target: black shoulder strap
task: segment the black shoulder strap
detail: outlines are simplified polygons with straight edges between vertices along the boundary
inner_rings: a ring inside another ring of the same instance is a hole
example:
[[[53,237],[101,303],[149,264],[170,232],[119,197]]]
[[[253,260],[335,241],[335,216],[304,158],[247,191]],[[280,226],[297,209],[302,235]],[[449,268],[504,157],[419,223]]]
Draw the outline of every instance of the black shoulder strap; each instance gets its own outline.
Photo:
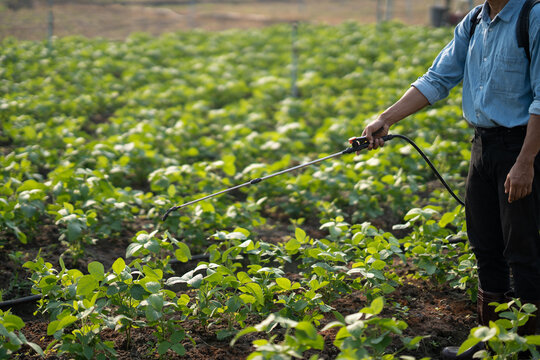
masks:
[[[531,9],[537,4],[540,3],[540,0],[526,0],[519,15],[519,18],[517,24],[517,35],[518,47],[524,48],[527,58],[529,61],[531,60],[529,38],[529,17]]]
[[[483,6],[478,6],[475,10],[471,18],[471,26],[469,34],[471,39],[475,31],[477,24],[481,21],[481,17],[480,15]],[[536,1],[540,1],[540,0],[536,0]]]

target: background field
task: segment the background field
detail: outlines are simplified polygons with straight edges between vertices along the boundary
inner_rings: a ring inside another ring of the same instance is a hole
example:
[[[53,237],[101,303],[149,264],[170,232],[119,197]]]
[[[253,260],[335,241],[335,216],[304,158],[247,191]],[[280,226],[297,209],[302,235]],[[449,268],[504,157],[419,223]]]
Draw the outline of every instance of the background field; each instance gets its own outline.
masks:
[[[225,1],[184,0],[156,1],[55,1],[51,9],[46,0],[28,0],[33,6],[13,10],[8,7],[9,2],[23,2],[16,0],[3,0],[0,4],[0,39],[10,35],[20,39],[39,40],[45,39],[48,33],[49,14],[52,8],[54,23],[54,31],[55,36],[80,35],[91,37],[103,37],[111,39],[123,39],[131,33],[139,31],[157,35],[165,32],[197,28],[209,30],[221,30],[233,28],[255,28],[283,22],[299,21],[314,23],[337,24],[347,20],[371,23],[381,20],[390,19],[413,25],[431,25],[430,7],[443,5],[443,0],[393,0],[387,8],[387,0],[319,0],[285,1],[253,1],[249,0]],[[453,0],[451,12],[456,13],[463,7],[457,1]],[[482,2],[474,0],[475,5]]]

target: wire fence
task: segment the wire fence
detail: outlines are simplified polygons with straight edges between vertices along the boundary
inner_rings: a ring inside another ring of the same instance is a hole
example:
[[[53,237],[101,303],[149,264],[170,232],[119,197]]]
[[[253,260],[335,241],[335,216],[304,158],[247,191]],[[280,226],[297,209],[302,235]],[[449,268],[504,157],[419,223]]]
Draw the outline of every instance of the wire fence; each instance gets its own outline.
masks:
[[[42,40],[56,36],[80,35],[90,37],[104,37],[114,39],[122,39],[134,32],[144,32],[156,35],[165,32],[190,29],[221,30],[233,28],[249,28],[266,26],[279,23],[306,22],[334,24],[349,20],[367,23],[390,21],[399,21],[407,24],[439,26],[456,24],[468,10],[481,2],[477,0],[283,0],[230,0],[226,1],[212,0],[114,0],[91,1],[87,0],[0,0],[0,39],[11,36],[21,39],[34,40]]]

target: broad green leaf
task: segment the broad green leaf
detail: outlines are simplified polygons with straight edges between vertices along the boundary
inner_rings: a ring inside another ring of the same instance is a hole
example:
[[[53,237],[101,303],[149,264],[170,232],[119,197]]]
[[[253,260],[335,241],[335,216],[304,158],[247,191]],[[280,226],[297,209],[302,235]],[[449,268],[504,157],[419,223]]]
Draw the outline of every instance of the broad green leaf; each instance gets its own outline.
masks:
[[[420,245],[417,245],[411,250],[413,254],[418,254],[416,255],[424,254],[426,251],[424,247]]]
[[[180,343],[176,343],[171,346],[171,350],[172,350],[178,354],[178,355],[183,356],[185,355],[185,347]]]
[[[164,303],[164,300],[162,295],[158,294],[153,294],[148,297],[148,301],[153,308],[158,311],[161,311],[163,307]]]
[[[175,256],[178,261],[182,262],[186,262],[190,260],[191,258],[191,253],[189,247],[185,244],[180,242],[176,245],[179,247],[175,251]]]
[[[83,354],[85,357],[85,358],[89,360],[93,358],[94,352],[93,348],[92,347],[83,345]]]
[[[27,342],[28,347],[29,346],[41,356],[44,358],[45,358],[45,355],[43,351],[40,346],[32,342]]]
[[[540,346],[540,335],[530,335],[525,337],[527,341],[527,343],[533,345]]]
[[[204,278],[202,274],[198,274],[196,275],[188,281],[188,284],[194,288],[199,288]]]
[[[473,334],[474,334],[474,337],[480,339],[480,341],[486,342],[496,335],[497,333],[497,328],[495,327],[492,328],[483,326],[475,330]]]
[[[68,315],[68,316],[63,317],[59,322],[57,326],[56,331],[60,330],[70,325],[76,321],[77,321],[77,317],[76,317],[72,315]]]
[[[19,193],[25,191],[37,189],[45,191],[46,189],[47,191],[47,186],[34,180],[26,180],[17,188],[16,192]]]
[[[302,299],[295,301],[292,306],[295,311],[300,312],[304,310],[309,304],[306,300]]]
[[[149,281],[143,284],[142,284],[145,289],[151,293],[157,293],[161,288],[161,284],[160,286],[159,282],[153,281]]]
[[[100,281],[104,279],[105,278],[104,273],[105,275],[104,266],[100,262],[94,261],[89,264],[88,265],[88,269],[89,273],[97,280]]]
[[[447,226],[450,223],[456,218],[456,214],[454,213],[446,212],[441,218],[439,222],[439,226],[443,228]]]
[[[86,297],[93,293],[93,291],[97,289],[99,284],[95,277],[91,275],[85,275],[80,278],[79,279],[77,283],[77,292],[76,290],[77,295],[81,295]]]
[[[373,268],[377,270],[383,270],[386,265],[386,263],[384,261],[380,260],[376,260],[371,264],[372,268]]]
[[[249,304],[253,304],[257,302],[257,299],[253,296],[245,293],[240,295],[239,296],[244,303]]]
[[[135,254],[142,248],[143,248],[143,245],[139,243],[133,243],[129,244],[126,250],[126,258],[132,257]]]
[[[161,312],[156,311],[153,307],[146,307],[145,312],[146,317],[148,321],[152,322],[156,321],[161,318],[162,315]]]
[[[285,245],[285,250],[287,250],[289,252],[295,252],[301,247],[301,243],[295,238],[291,238]]]
[[[381,178],[381,181],[387,184],[391,184],[390,185],[395,183],[394,175],[390,174],[387,174]]]
[[[224,163],[223,170],[227,176],[233,176],[236,172],[235,162],[236,158],[234,155],[223,155],[222,159]]]
[[[306,321],[302,321],[297,324],[296,329],[298,331],[302,331],[308,337],[312,339],[314,339],[318,336],[317,330],[310,322]]]
[[[21,330],[24,326],[25,325],[23,320],[19,317],[15,315],[11,314],[4,314],[2,324],[8,331],[19,330]]]
[[[177,330],[172,333],[169,339],[171,342],[172,343],[177,343],[181,341],[185,338],[185,332],[182,328],[182,330]]]
[[[462,343],[458,350],[458,355],[459,355],[471,348],[480,342],[480,339],[476,338],[470,338],[466,340],[466,341]]]
[[[190,302],[190,298],[187,294],[183,294],[178,297],[177,304],[180,306],[185,306]]]
[[[536,305],[535,305],[531,303],[527,303],[523,305],[522,310],[529,314],[534,313],[537,309]]]
[[[257,301],[260,305],[264,305],[265,301],[264,302],[264,297],[262,289],[260,285],[256,283],[247,283],[249,284],[245,284],[245,288],[249,289],[249,292],[255,297]]]
[[[130,293],[133,298],[133,299],[138,300],[140,301],[144,299],[145,296],[149,294],[144,288],[144,287],[138,284],[134,284],[130,290]]]
[[[81,237],[82,231],[82,225],[77,221],[70,221],[67,226],[68,234],[68,241],[73,242],[77,240]]]
[[[119,258],[113,263],[112,267],[113,271],[118,275],[123,271],[124,271],[126,266],[125,262],[123,258]]]
[[[57,331],[58,325],[60,321],[58,320],[54,320],[49,323],[47,327],[47,335],[51,336],[52,335]]]
[[[163,277],[163,272],[162,270],[157,268],[153,268],[147,265],[143,265],[143,272],[146,276],[148,279],[161,280]]]
[[[382,290],[384,294],[389,294],[395,291],[395,288],[389,284],[387,283],[383,283],[379,285],[380,289]]]
[[[276,281],[277,285],[281,288],[285,290],[289,290],[291,287],[291,282],[289,279],[285,278],[277,278]]]
[[[173,198],[176,194],[176,188],[172,183],[167,189],[167,195],[171,198]]]
[[[167,341],[162,341],[164,342],[160,342],[157,348],[157,351],[159,355],[164,355],[171,347],[171,343]]]
[[[378,314],[383,310],[384,306],[384,298],[382,297],[378,297],[374,299],[371,304],[370,307],[373,311],[373,315],[377,315]]]
[[[302,229],[297,227],[295,230],[295,235],[296,241],[297,239],[299,243],[303,243],[305,241],[306,237],[307,236],[305,231]]]
[[[249,275],[245,272],[238,272],[237,275],[238,280],[243,284],[249,283],[253,281]]]

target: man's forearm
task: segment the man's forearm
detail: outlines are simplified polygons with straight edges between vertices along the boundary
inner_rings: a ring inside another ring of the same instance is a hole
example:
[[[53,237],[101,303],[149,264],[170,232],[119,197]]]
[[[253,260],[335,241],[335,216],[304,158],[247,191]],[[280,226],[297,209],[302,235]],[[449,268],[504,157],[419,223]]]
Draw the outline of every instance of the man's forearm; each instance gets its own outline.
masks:
[[[388,125],[392,125],[399,121],[429,105],[429,101],[427,99],[418,89],[414,87],[410,87],[404,95],[394,104],[386,110],[379,117],[384,120]]]

